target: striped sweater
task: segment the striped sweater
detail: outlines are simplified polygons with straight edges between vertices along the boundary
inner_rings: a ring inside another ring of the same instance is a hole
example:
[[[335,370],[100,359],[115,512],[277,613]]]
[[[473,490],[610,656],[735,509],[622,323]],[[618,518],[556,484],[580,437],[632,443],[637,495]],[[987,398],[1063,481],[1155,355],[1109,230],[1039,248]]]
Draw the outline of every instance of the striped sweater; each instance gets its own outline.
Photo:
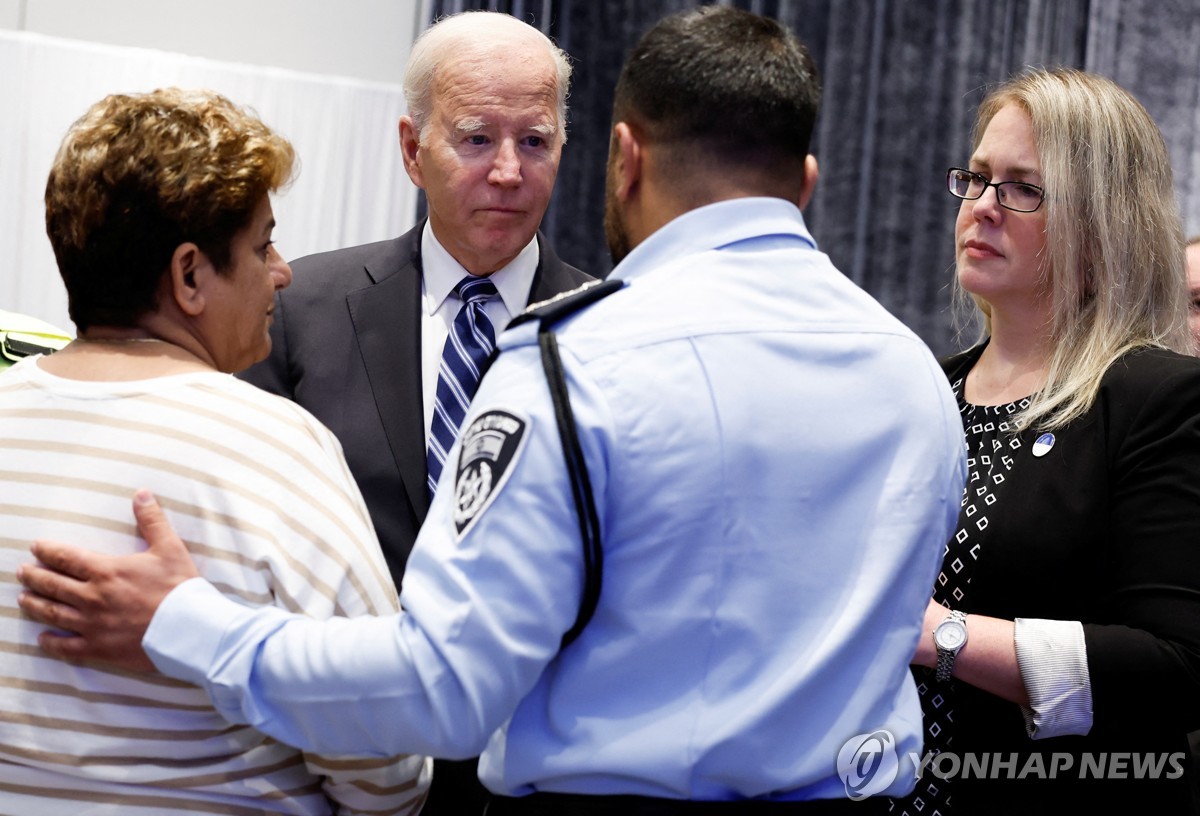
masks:
[[[31,560],[28,547],[34,538],[50,538],[116,554],[143,548],[132,519],[131,496],[141,486],[154,491],[205,577],[225,593],[248,604],[270,604],[318,618],[394,613],[399,604],[364,505],[334,437],[301,407],[220,373],[192,373],[134,382],[87,382],[54,378],[29,358],[0,375],[0,813],[74,816],[87,814],[306,814],[415,813],[423,800],[430,771],[425,757],[334,758],[302,753],[252,729],[224,722],[198,688],[166,678],[70,664],[46,656],[35,643],[45,627],[23,617],[17,607],[16,567]]]

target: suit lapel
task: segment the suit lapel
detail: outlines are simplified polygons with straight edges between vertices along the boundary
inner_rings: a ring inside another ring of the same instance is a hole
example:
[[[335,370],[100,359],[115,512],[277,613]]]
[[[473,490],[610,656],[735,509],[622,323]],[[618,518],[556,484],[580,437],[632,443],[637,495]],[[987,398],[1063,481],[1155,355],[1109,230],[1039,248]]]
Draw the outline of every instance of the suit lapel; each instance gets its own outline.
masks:
[[[396,250],[382,255],[366,267],[374,284],[347,294],[347,302],[372,394],[410,505],[419,524],[423,523],[429,509],[421,361],[421,293],[420,242],[424,221],[394,243]],[[531,288],[529,304],[541,301],[582,284],[589,277],[562,262],[539,233],[539,262]]]
[[[346,295],[348,306],[373,397],[410,504],[419,523],[423,523],[428,510],[427,479],[420,341],[421,331],[421,283],[419,247],[421,229],[420,225],[397,241],[405,250],[400,258],[391,254],[366,270],[377,283]]]
[[[537,238],[539,245],[539,263],[532,282],[528,305],[532,305],[578,287],[591,278],[562,262],[539,231]]]

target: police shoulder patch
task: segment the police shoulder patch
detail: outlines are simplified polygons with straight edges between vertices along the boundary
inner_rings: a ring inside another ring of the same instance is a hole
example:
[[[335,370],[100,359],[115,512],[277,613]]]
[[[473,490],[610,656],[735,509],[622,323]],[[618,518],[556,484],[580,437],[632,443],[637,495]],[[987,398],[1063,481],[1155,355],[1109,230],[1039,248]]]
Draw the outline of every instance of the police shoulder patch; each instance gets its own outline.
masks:
[[[527,418],[509,410],[489,410],[474,419],[462,434],[455,486],[454,520],[459,540],[463,537],[489,505],[507,480],[524,446],[529,422]]]
[[[509,329],[534,320],[542,321],[544,325],[551,325],[564,318],[619,290],[625,286],[625,281],[617,279],[589,281],[576,288],[537,303],[530,304],[526,310],[509,323]]]

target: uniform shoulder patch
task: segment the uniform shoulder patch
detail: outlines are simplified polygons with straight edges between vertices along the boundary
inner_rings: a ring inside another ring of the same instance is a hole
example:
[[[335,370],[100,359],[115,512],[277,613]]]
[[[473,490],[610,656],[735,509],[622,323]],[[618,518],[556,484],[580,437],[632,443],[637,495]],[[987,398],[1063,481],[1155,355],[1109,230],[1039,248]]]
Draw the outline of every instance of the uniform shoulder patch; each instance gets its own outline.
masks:
[[[588,282],[576,288],[531,305],[509,324],[509,328],[538,319],[546,324],[551,324],[582,309],[622,288],[626,282],[616,279],[607,279]]]
[[[455,497],[454,520],[459,540],[463,537],[492,502],[511,474],[513,464],[518,460],[526,441],[529,422],[527,418],[508,410],[489,410],[473,420],[463,433],[455,483]]]

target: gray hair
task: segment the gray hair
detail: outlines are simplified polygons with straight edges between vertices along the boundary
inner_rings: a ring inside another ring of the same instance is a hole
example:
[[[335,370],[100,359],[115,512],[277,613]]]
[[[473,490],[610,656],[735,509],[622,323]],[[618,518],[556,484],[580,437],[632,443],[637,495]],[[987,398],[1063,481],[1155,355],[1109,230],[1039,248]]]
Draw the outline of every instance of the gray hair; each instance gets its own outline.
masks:
[[[511,40],[541,41],[554,63],[556,71],[557,106],[559,137],[566,142],[567,101],[572,70],[568,55],[538,29],[504,13],[479,10],[461,12],[441,19],[424,31],[414,43],[403,80],[403,89],[409,114],[419,139],[423,134],[432,111],[432,92],[435,74],[439,65],[456,54],[494,46],[498,41]]]

